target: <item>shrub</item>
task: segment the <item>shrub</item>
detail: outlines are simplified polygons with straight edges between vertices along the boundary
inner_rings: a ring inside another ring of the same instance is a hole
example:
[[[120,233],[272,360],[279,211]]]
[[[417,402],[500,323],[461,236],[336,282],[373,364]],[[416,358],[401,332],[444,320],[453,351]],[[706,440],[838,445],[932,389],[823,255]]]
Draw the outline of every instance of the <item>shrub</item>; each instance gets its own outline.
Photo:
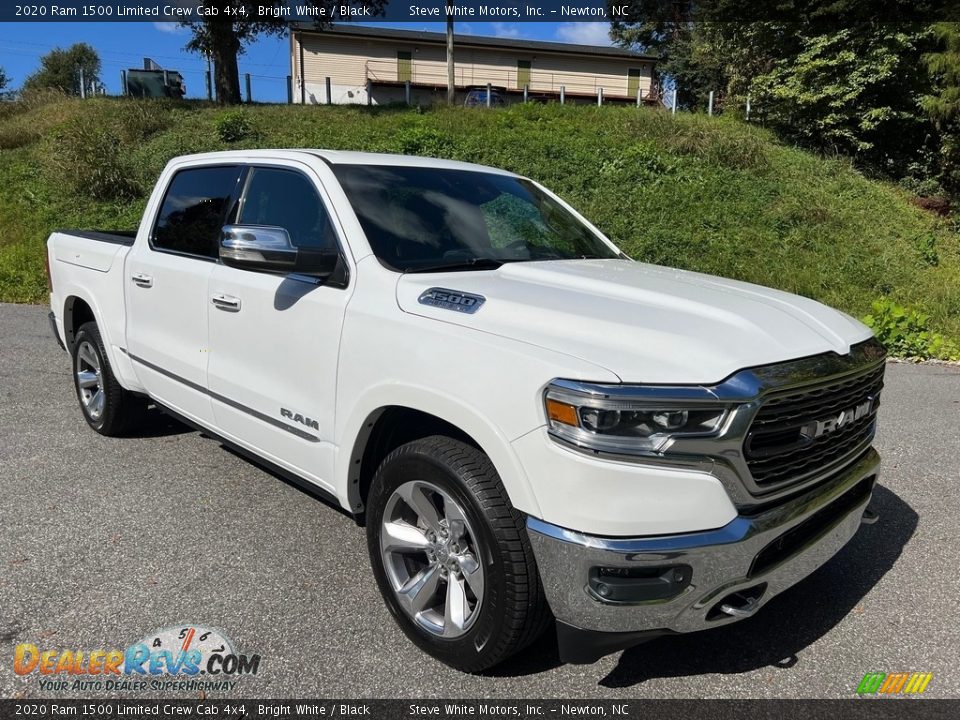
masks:
[[[138,142],[166,129],[170,126],[172,103],[167,100],[137,99],[125,99],[113,109],[115,122],[124,140],[128,142]]]
[[[0,149],[12,149],[25,146],[33,143],[40,139],[40,133],[34,128],[22,123],[12,123],[0,128]]]
[[[667,176],[676,173],[680,164],[674,159],[661,153],[651,142],[640,142],[618,151],[615,156],[602,163],[599,170],[603,175],[612,178],[617,182],[628,181],[637,183],[658,184]]]
[[[909,308],[899,305],[887,298],[883,298],[872,303],[873,313],[863,318],[864,322],[873,329],[877,337],[892,355],[914,359],[925,359],[960,360],[960,347],[940,334],[929,329],[929,316],[914,308]]]
[[[724,168],[762,170],[769,166],[765,139],[759,134],[738,126],[729,120],[693,117],[685,118],[685,122],[673,122],[663,137],[664,144],[681,154],[699,157],[710,163]]]
[[[437,129],[417,123],[413,123],[400,129],[394,137],[389,150],[403,154],[438,157],[442,157],[449,153],[451,148],[451,140],[447,135]]]
[[[244,110],[234,110],[225,113],[216,119],[216,128],[217,134],[221,141],[229,143],[237,142],[244,139],[255,135],[255,130],[253,124],[248,115]]]
[[[939,265],[940,260],[937,248],[937,236],[931,232],[926,232],[917,237],[916,242],[917,249],[921,262],[925,265],[932,267]]]
[[[98,200],[124,200],[139,197],[143,192],[125,152],[119,134],[110,128],[100,127],[77,120],[69,123],[57,138],[54,151],[50,159],[54,170],[77,194],[85,195]]]
[[[0,121],[29,111],[45,105],[63,102],[67,96],[60,90],[52,88],[44,88],[42,89],[27,89],[15,94],[13,100],[0,102]]]

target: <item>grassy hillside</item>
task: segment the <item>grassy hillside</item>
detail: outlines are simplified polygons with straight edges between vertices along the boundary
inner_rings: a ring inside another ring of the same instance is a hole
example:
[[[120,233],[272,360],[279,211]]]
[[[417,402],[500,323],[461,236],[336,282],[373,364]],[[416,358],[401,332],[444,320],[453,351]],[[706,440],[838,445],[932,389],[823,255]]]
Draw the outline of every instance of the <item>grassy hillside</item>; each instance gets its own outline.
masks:
[[[150,188],[166,160],[181,153],[247,147],[323,147],[432,155],[505,167],[540,180],[577,207],[632,256],[647,261],[742,279],[810,296],[862,318],[874,301],[886,299],[886,321],[898,326],[922,321],[951,340],[960,339],[960,239],[956,227],[912,206],[907,195],[888,185],[865,179],[842,160],[821,158],[778,143],[769,133],[736,121],[632,108],[535,105],[487,110],[268,106],[226,111],[200,103],[99,99],[83,101],[49,97],[18,105],[0,103],[0,299],[11,302],[44,302],[43,240],[54,227],[135,228]],[[910,306],[930,315],[900,318],[890,302]]]

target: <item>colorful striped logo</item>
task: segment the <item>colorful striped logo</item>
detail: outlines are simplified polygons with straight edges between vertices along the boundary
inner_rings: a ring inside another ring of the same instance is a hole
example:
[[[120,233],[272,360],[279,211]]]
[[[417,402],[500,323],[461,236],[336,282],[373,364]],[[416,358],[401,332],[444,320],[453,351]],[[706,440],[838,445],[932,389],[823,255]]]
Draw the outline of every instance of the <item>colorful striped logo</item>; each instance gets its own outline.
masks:
[[[860,695],[884,694],[888,695],[905,694],[920,694],[925,691],[933,677],[933,673],[866,673],[855,692]]]

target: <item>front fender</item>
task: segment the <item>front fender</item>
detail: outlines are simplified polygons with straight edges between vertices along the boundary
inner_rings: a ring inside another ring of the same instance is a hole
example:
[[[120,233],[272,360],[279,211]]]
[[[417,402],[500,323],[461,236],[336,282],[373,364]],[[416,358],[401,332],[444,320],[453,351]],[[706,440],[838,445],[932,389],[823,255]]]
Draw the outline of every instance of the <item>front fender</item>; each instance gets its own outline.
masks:
[[[452,397],[421,385],[404,385],[393,382],[371,386],[354,405],[347,419],[341,428],[337,443],[338,451],[335,471],[337,496],[342,499],[346,498],[349,510],[356,511],[362,508],[363,500],[359,495],[360,459],[370,428],[385,408],[397,406],[407,408],[432,415],[456,427],[471,437],[490,459],[499,474],[513,506],[519,510],[540,517],[540,511],[528,478],[508,438],[477,409],[461,399]]]

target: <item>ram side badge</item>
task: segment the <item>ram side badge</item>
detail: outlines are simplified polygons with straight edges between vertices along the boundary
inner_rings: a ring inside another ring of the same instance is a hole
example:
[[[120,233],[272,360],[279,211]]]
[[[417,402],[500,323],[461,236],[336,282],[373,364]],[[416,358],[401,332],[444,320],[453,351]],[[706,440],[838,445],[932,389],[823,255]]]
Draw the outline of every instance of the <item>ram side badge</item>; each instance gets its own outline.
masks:
[[[420,304],[471,314],[475,313],[485,301],[484,296],[449,289],[433,287],[427,290],[421,294],[418,300]]]

